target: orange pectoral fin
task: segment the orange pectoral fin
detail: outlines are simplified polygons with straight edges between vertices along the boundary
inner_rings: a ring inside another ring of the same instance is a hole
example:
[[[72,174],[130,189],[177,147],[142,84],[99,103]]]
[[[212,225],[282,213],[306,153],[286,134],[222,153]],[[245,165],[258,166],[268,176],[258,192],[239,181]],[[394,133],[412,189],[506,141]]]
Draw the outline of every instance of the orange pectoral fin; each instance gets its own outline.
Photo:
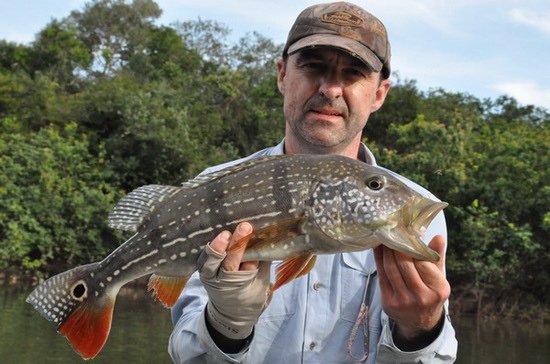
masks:
[[[161,276],[154,274],[150,277],[148,284],[148,291],[152,292],[153,297],[158,298],[162,303],[165,307],[169,308],[173,306],[176,302],[184,287],[190,277],[186,276],[176,276],[172,277],[166,276]]]
[[[92,359],[101,351],[108,337],[110,331],[114,305],[114,301],[106,297],[101,299],[91,300],[82,303],[76,308],[73,311],[58,328],[58,332],[66,337],[71,343],[74,349],[85,359]],[[98,304],[98,302],[105,302],[102,304]]]
[[[304,254],[288,260],[286,260],[279,265],[276,269],[276,280],[274,284],[271,289],[272,292],[290,281],[308,273],[309,273],[315,264],[316,259],[316,255],[310,254]]]

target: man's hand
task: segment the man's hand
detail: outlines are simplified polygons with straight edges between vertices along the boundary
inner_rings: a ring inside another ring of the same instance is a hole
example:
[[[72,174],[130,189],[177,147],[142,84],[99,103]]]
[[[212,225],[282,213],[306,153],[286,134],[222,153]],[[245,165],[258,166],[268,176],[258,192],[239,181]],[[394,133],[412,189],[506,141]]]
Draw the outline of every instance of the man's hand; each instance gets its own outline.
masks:
[[[450,295],[450,286],[443,273],[444,265],[445,242],[443,237],[439,235],[434,237],[428,246],[442,257],[438,262],[419,261],[381,245],[374,250],[381,291],[383,309],[396,324],[393,335],[397,346],[408,351],[417,350],[429,344],[438,334],[443,315],[443,305]]]
[[[228,248],[243,239],[250,239],[253,229],[250,223],[240,223],[233,234],[228,231],[221,232],[204,250],[199,261],[199,267],[200,279],[208,293],[209,299],[206,310],[207,324],[216,331],[210,330],[212,338],[221,349],[227,352],[238,351],[244,340],[249,337],[256,322],[269,302],[270,272],[270,262],[241,262],[245,248],[227,252]]]

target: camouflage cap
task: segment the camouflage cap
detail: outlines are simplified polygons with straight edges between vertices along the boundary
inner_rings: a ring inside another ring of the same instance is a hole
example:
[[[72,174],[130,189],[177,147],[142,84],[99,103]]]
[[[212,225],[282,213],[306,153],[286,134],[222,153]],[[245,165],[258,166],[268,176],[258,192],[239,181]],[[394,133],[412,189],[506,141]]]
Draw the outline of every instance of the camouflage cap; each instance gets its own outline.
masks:
[[[302,49],[320,46],[326,46],[338,48],[361,60],[376,72],[382,72],[383,78],[388,78],[390,74],[390,61],[391,55],[390,46],[385,27],[380,20],[357,5],[345,2],[330,3],[314,5],[307,8],[300,13],[290,31],[282,55],[290,55]]]

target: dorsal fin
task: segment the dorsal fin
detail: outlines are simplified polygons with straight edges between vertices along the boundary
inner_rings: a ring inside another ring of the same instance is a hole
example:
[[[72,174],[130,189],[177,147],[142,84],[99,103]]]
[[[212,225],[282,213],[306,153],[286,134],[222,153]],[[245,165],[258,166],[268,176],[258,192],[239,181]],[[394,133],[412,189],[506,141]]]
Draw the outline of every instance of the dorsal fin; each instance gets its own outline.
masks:
[[[234,174],[259,164],[261,164],[270,160],[275,160],[289,157],[288,156],[282,155],[276,155],[274,156],[264,156],[257,158],[245,161],[241,163],[225,168],[221,170],[210,173],[201,174],[194,178],[182,183],[181,188],[195,188],[204,184],[221,178],[228,175]]]
[[[108,220],[108,225],[112,228],[119,229],[125,231],[136,231],[143,222],[146,217],[157,207],[159,203],[163,201],[166,196],[169,196],[181,189],[178,187],[162,185],[145,185],[134,190],[120,200],[119,202],[109,215]]]

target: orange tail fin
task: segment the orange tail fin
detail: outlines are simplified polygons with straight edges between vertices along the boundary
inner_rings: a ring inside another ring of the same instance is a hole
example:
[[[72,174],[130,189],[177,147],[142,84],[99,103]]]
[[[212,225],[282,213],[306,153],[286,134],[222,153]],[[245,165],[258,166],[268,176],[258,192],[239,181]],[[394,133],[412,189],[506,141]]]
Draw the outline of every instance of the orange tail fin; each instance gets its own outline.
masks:
[[[62,323],[58,329],[59,333],[64,335],[71,343],[76,351],[85,359],[90,359],[95,357],[102,349],[108,337],[110,331],[114,305],[114,300],[104,300],[109,302],[105,302],[102,306],[92,305],[100,300],[94,300],[95,302],[84,302],[76,308],[66,320]]]
[[[106,341],[110,331],[115,300],[120,286],[113,284],[108,285],[103,288],[98,285],[93,276],[97,276],[98,262],[78,267],[52,277],[39,285],[26,299],[43,317],[55,324],[59,333],[65,335],[79,354],[85,359],[90,359],[94,357],[100,352]]]

